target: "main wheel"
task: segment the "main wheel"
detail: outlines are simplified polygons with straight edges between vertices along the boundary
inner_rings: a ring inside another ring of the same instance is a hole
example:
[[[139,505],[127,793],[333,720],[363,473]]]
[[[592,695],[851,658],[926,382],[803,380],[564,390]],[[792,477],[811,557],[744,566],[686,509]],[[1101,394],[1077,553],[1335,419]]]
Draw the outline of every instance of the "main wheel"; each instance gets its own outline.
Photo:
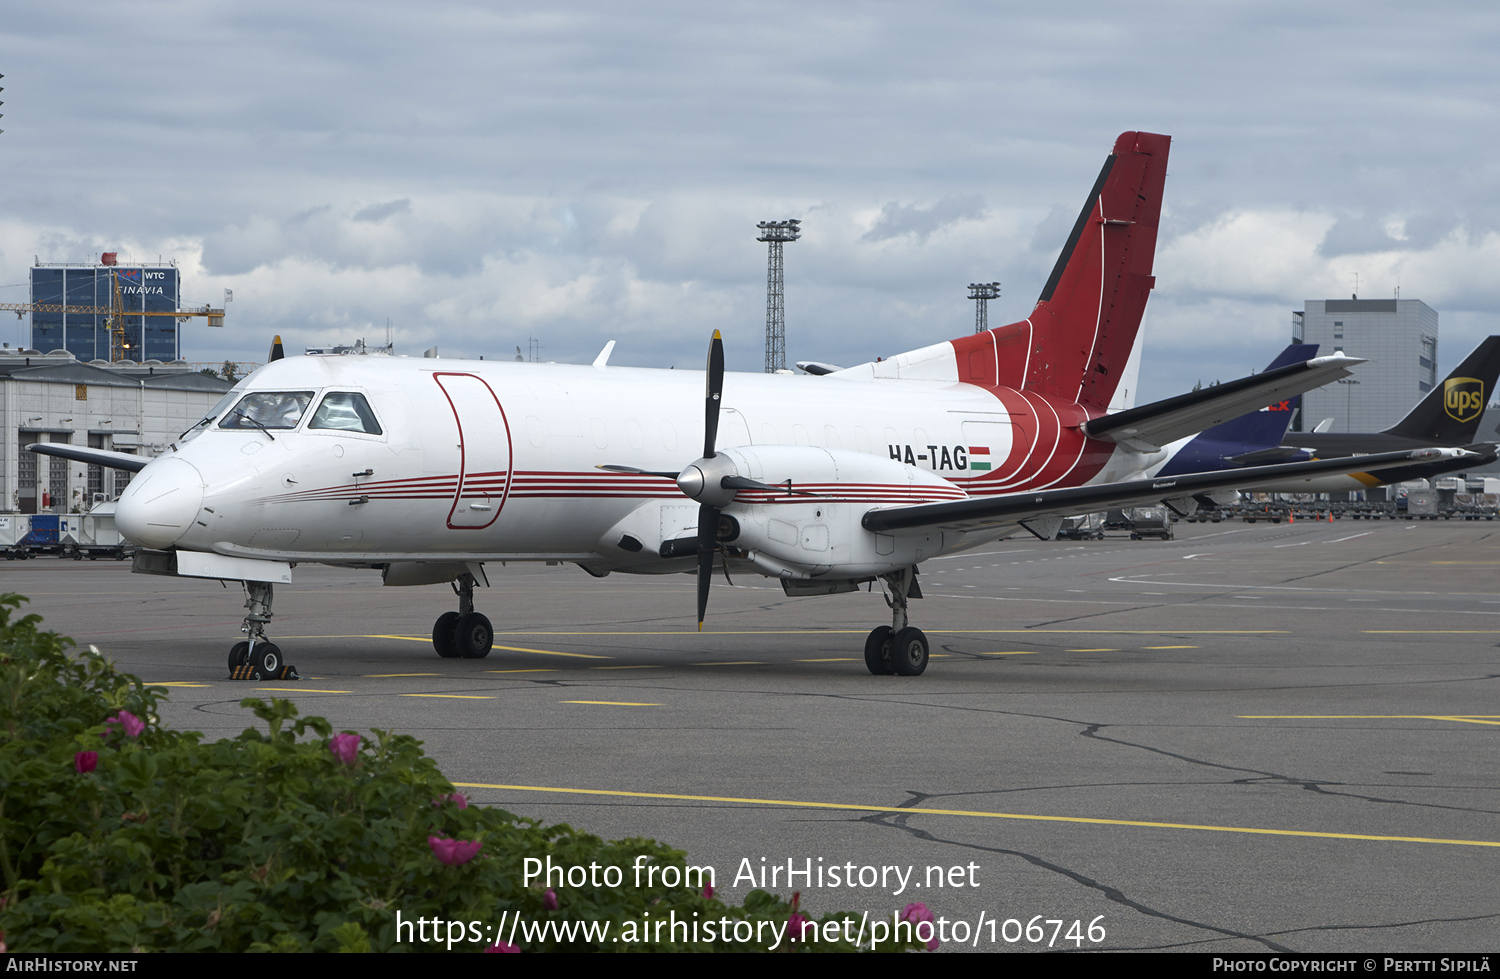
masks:
[[[895,634],[891,646],[891,662],[897,675],[916,676],[923,673],[928,663],[929,651],[927,639],[920,629],[908,627]]]
[[[457,651],[464,658],[485,658],[491,650],[493,639],[493,631],[490,621],[481,613],[474,612],[460,616],[454,632],[454,640]]]
[[[262,679],[272,679],[281,671],[283,664],[281,652],[274,643],[266,642],[256,644],[251,655],[251,663],[260,672]]]
[[[865,661],[870,673],[877,675],[890,675],[895,672],[891,660],[891,645],[894,632],[890,626],[882,626],[871,631],[865,644]]]
[[[249,643],[244,640],[233,645],[228,655],[228,667],[232,671],[239,666],[245,665],[248,659],[249,647]]]
[[[461,615],[455,611],[448,611],[439,616],[434,625],[432,636],[434,648],[440,657],[447,658],[456,658],[459,654],[455,640],[455,630]]]

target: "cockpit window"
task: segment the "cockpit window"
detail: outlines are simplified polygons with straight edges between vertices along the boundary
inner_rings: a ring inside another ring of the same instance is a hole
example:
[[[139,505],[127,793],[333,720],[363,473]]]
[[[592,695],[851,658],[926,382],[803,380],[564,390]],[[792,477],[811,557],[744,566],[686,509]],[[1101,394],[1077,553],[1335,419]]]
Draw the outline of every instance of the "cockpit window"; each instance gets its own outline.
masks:
[[[183,438],[192,432],[209,427],[220,414],[241,395],[240,391],[232,390],[224,395],[207,414],[188,431],[183,433]]]
[[[380,435],[382,430],[363,395],[352,392],[330,392],[324,398],[309,424],[309,429],[324,429]]]
[[[219,423],[221,429],[255,429],[282,430],[296,428],[313,397],[312,391],[278,392],[262,392],[249,393],[223,416]]]

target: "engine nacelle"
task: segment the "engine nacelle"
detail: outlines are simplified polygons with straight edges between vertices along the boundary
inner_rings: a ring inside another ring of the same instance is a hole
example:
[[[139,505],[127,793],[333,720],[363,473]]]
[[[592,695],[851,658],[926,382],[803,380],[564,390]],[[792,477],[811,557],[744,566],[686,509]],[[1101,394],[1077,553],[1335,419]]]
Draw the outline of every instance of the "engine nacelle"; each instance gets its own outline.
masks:
[[[831,578],[836,579],[862,578],[886,573],[921,562],[943,550],[944,534],[936,530],[886,534],[871,533],[860,524],[865,512],[883,507],[965,499],[963,490],[935,474],[900,462],[856,452],[801,446],[770,445],[721,450],[734,464],[738,474],[764,483],[777,485],[777,489],[740,490],[723,512],[738,522],[739,535],[725,542],[764,574],[785,579]]]

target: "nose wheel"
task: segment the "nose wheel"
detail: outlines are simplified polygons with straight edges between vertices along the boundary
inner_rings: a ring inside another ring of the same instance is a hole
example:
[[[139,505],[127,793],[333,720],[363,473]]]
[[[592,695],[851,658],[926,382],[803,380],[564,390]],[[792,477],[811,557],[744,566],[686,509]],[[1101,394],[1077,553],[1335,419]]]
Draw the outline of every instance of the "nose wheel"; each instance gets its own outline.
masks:
[[[875,675],[918,676],[925,671],[929,658],[929,646],[926,636],[921,630],[909,625],[907,615],[909,598],[922,598],[913,567],[883,577],[890,587],[890,595],[886,600],[892,611],[892,625],[876,627],[867,637],[865,645],[865,661],[869,672]]]
[[[484,615],[473,610],[474,577],[469,574],[462,574],[454,585],[459,598],[460,610],[443,613],[435,622],[433,632],[433,646],[440,657],[482,659],[490,653],[493,643],[493,629],[489,619]]]

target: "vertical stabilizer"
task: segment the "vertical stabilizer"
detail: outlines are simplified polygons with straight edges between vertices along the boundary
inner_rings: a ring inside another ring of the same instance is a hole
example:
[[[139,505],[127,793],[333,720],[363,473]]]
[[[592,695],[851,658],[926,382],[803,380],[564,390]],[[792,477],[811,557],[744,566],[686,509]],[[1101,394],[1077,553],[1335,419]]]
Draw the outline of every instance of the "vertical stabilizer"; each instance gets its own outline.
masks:
[[[1139,132],[1120,134],[1090,193],[1030,317],[1024,321],[954,341],[960,378],[975,383],[1019,387],[1102,411],[1110,406],[1125,374],[1154,278],[1152,271],[1170,141],[1168,136]]]
[[[1389,434],[1458,446],[1472,443],[1481,417],[1494,392],[1497,377],[1500,373],[1500,336],[1490,336],[1481,342],[1470,355],[1395,426],[1385,431]]]

